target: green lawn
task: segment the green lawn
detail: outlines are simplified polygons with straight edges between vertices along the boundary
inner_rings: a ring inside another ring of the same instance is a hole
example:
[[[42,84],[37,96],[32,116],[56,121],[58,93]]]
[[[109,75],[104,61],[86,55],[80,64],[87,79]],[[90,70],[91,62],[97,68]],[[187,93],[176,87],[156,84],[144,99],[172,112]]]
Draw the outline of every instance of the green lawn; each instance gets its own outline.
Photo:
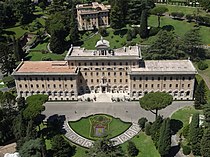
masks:
[[[170,25],[174,27],[174,30],[176,34],[182,37],[186,32],[193,28],[195,24],[194,22],[190,23],[189,22],[176,20],[163,16],[162,18],[161,16],[161,27],[165,26],[166,25]],[[200,29],[201,36],[202,38],[202,42],[205,44],[210,44],[210,27],[201,26]],[[157,20],[157,16],[151,15],[149,18],[149,26],[157,27],[158,23]]]
[[[121,36],[117,34],[117,35],[114,34],[114,30],[112,28],[108,28],[107,31],[110,34],[106,37],[103,38],[107,40],[110,42],[110,47],[113,48],[120,48],[124,46],[128,43],[126,39],[126,34],[125,32],[122,36]],[[84,47],[87,49],[95,49],[95,44],[96,46],[97,41],[99,41],[101,37],[100,34],[98,34],[89,39],[84,41],[84,44],[81,46]],[[136,39],[131,40],[136,42],[139,43],[144,40],[141,40],[140,38],[138,34]],[[85,39],[87,36],[87,34],[84,34],[82,37],[82,39]],[[126,28],[124,29],[125,31],[126,32]]]
[[[73,130],[79,134],[87,138],[95,140],[95,138],[90,137],[90,133],[91,125],[89,119],[89,117],[85,117],[87,118],[82,118],[81,120],[73,122],[72,121],[70,122],[69,123]],[[109,132],[108,130],[109,138],[110,138],[114,137],[122,133],[129,128],[131,124],[129,123],[122,122],[120,119],[117,119],[112,117],[112,120],[109,126]]]
[[[25,29],[21,28],[21,26],[16,26],[11,28],[5,29],[5,31],[9,31],[14,32],[16,38],[19,38],[27,32],[30,32],[27,30],[23,30]]]
[[[178,35],[182,37],[183,37],[186,32],[193,28],[194,28],[195,24],[194,22],[188,23],[190,22],[184,21],[174,20],[174,19],[163,16],[162,18],[161,16],[161,27],[168,25],[170,25],[174,27],[174,32]],[[113,34],[114,30],[108,27],[107,32],[110,34],[106,37],[103,38],[107,40],[111,43],[110,44],[111,48],[119,48],[127,44],[128,43],[126,40],[126,34],[121,36],[119,35],[115,35]],[[95,49],[95,45],[98,40],[100,40],[100,35],[98,34],[89,39],[84,41],[84,40],[87,36],[87,34],[83,34],[82,38],[84,42],[85,43],[81,46],[84,47],[87,49]],[[200,28],[200,33],[202,38],[202,42],[205,44],[210,44],[210,27],[202,26]],[[149,38],[144,40],[139,37],[139,35],[136,36],[138,37],[132,40],[132,41],[136,43],[147,44],[149,44],[153,42],[156,38],[156,36],[149,37]],[[157,16],[151,15],[149,18],[148,22],[149,26],[157,27],[158,25]]]
[[[139,149],[139,153],[137,157],[160,157],[160,156],[154,145],[153,141],[152,141],[151,137],[147,136],[145,133],[141,132],[140,131],[139,135],[134,137],[131,141],[133,141],[138,149]],[[122,147],[125,152],[127,149],[128,142],[127,142],[123,144],[122,143]]]
[[[193,108],[195,107],[185,107],[179,110],[174,113],[173,114],[171,118],[172,119],[174,119],[182,121],[184,127],[185,126],[189,124],[189,118],[190,118],[192,114],[197,113],[202,113],[202,112],[201,110],[197,110]]]
[[[156,6],[163,6],[167,7],[169,11],[168,11],[169,13],[176,12],[181,12],[185,14],[185,15],[188,14],[195,14],[199,13],[199,15],[205,16],[207,13],[203,10],[200,8],[191,7],[179,6],[175,5],[161,4],[156,4]]]
[[[30,52],[25,58],[26,60],[37,61],[41,61],[43,57],[51,58],[53,60],[64,60],[65,57],[67,52],[62,53],[64,54],[60,54],[48,53],[44,54],[39,51],[35,52]]]
[[[36,47],[35,47],[30,50],[47,50],[47,46],[49,42],[49,37],[45,37],[47,38],[43,39],[43,41],[39,43]]]

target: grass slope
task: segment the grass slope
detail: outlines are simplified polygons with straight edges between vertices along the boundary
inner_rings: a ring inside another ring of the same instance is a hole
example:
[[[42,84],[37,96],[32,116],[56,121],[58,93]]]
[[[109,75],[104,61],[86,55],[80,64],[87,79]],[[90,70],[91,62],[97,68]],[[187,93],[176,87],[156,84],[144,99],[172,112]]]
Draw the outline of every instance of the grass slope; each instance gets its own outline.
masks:
[[[62,53],[64,54],[60,54],[48,53],[44,54],[38,51],[36,52],[31,52],[26,56],[26,60],[35,61],[41,61],[43,57],[47,57],[52,59],[53,60],[64,60],[65,56],[66,56],[66,52]]]
[[[197,110],[193,108],[195,107],[185,107],[179,110],[174,113],[173,114],[171,118],[172,119],[174,119],[179,120],[183,122],[183,126],[185,126],[189,124],[189,118],[190,118],[192,114],[197,113],[202,113],[202,112],[201,110]]]

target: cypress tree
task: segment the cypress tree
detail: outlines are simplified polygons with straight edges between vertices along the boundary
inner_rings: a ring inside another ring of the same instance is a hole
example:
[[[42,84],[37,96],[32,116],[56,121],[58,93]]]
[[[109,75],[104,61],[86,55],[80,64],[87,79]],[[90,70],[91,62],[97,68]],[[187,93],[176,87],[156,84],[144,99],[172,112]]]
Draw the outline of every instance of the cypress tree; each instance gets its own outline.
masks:
[[[201,129],[199,127],[199,113],[195,113],[192,117],[192,120],[190,124],[189,131],[189,141],[191,145],[192,149],[194,155],[200,155],[200,147],[201,135],[200,137],[201,133]]]
[[[207,128],[204,132],[204,134],[201,141],[201,155],[204,157],[209,157],[210,153],[210,128]]]
[[[148,27],[147,29],[148,25],[148,21],[147,23],[148,18],[147,11],[148,13],[147,9],[143,9],[145,10],[142,10],[141,17],[140,32],[140,37],[143,38],[143,39],[148,37]]]
[[[71,17],[70,21],[71,19],[70,24],[70,39],[73,44],[77,43],[79,40],[79,38],[78,25],[76,17],[76,13],[75,4],[72,5],[71,13]]]
[[[210,128],[210,104],[207,104],[204,109],[203,112],[204,112],[205,120],[205,126]]]
[[[125,18],[122,16],[124,16],[122,11],[122,7],[121,9],[119,5],[121,3],[120,0],[115,0],[115,2],[113,4],[110,14],[110,24],[113,29],[120,29],[125,26],[125,22],[123,18]]]
[[[160,135],[158,143],[158,150],[161,156],[165,156],[168,155],[171,147],[171,136],[170,123],[170,119],[168,118],[164,120],[161,126],[160,131]]]
[[[204,80],[201,80],[197,87],[195,91],[195,97],[194,95],[195,99],[194,105],[196,109],[202,108],[201,107],[201,106],[206,104],[207,103],[206,98],[206,89]]]
[[[151,137],[153,141],[153,143],[154,141],[156,148],[158,144],[158,140],[160,135],[160,128],[163,121],[162,117],[160,116],[158,116],[156,120],[155,119],[155,123],[154,121],[153,123],[150,130]]]

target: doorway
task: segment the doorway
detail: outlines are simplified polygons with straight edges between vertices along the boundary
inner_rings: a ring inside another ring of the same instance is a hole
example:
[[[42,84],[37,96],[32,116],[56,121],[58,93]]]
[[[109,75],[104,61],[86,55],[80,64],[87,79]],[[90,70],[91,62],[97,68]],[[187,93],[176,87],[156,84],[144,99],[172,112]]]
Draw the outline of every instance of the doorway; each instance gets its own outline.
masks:
[[[106,87],[102,87],[102,93],[106,93]]]

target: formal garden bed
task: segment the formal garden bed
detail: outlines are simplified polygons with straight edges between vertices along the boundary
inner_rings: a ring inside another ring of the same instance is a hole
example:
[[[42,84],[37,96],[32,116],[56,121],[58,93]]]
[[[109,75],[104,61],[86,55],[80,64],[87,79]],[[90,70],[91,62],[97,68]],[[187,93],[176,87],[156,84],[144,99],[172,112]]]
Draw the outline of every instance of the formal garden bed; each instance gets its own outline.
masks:
[[[80,120],[76,121],[68,121],[69,125],[75,132],[84,137],[92,140],[96,140],[99,139],[99,138],[107,135],[109,139],[110,138],[113,138],[125,132],[125,131],[133,124],[129,122],[124,122],[119,119],[120,118],[115,118],[111,116],[102,114],[98,114],[100,115],[92,115],[88,117],[82,118]]]

